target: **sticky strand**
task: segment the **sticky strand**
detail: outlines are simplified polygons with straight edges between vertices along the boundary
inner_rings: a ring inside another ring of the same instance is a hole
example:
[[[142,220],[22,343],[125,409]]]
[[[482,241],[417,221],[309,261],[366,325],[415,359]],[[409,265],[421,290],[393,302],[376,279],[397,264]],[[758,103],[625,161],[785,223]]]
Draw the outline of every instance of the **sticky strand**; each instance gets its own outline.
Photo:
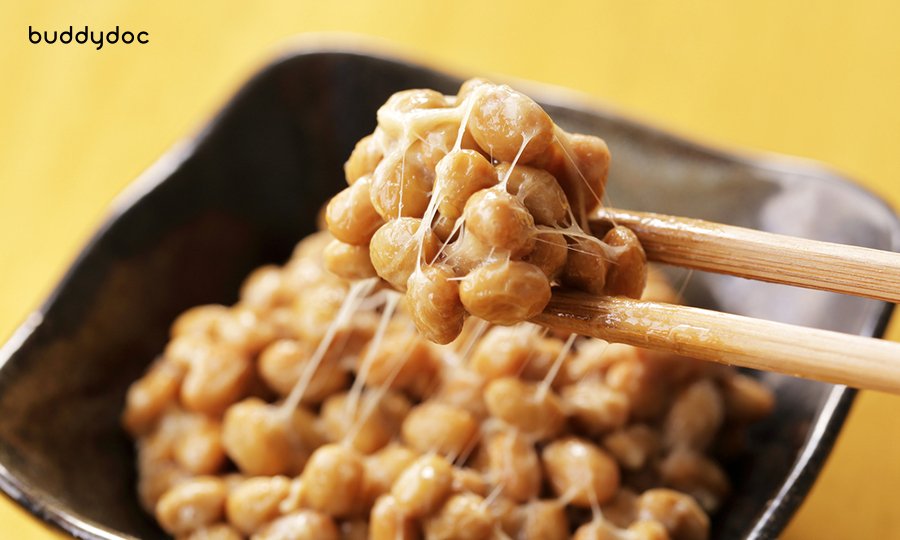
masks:
[[[359,370],[348,394],[345,414],[355,413],[355,414],[362,391],[369,372],[377,354],[381,347],[381,344],[386,333],[388,325],[400,300],[402,299],[402,295],[395,291],[390,291],[385,304],[385,308],[382,314],[376,333],[370,342],[366,354],[361,362]]]
[[[357,303],[361,297],[365,297],[374,287],[378,283],[378,278],[371,278],[350,284],[350,290],[335,319],[330,323],[329,327],[299,379],[282,405],[280,412],[283,418],[287,423],[299,404],[314,375],[340,327],[350,320],[351,315],[357,310]]]

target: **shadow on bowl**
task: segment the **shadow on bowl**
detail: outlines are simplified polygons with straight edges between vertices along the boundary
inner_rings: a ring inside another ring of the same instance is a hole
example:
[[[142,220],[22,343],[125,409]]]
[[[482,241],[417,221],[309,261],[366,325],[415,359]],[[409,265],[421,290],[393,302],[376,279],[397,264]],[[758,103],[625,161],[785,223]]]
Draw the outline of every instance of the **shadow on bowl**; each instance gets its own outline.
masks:
[[[402,60],[347,50],[303,49],[284,56],[258,73],[197,137],[166,154],[112,207],[112,216],[89,243],[45,305],[28,319],[0,351],[0,488],[31,511],[81,539],[167,538],[137,503],[133,445],[117,425],[127,388],[163,348],[172,319],[190,306],[208,303],[234,303],[241,279],[260,264],[285,262],[297,240],[314,231],[318,208],[344,185],[342,166],[357,140],[375,129],[375,110],[396,90],[425,87],[455,94],[461,80]],[[585,101],[563,91],[525,87],[564,129],[598,135],[607,140],[613,156],[609,197],[617,206],[687,216],[799,236],[896,251],[900,248],[900,222],[878,199],[823,168],[772,156],[746,158],[703,147],[596,108],[565,105]],[[807,493],[827,457],[851,405],[855,390],[768,373],[759,375],[777,392],[776,414],[750,431],[748,451],[729,469],[735,488],[729,503],[713,518],[714,539],[775,539]],[[694,272],[685,293],[689,304],[752,316],[870,336],[881,336],[892,306],[886,303]]]

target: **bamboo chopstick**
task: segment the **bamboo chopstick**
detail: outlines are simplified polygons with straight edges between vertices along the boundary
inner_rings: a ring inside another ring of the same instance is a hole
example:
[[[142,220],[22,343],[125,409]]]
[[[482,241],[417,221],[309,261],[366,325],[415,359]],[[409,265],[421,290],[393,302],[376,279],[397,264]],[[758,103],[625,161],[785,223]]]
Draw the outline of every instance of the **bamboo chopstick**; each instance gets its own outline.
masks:
[[[782,373],[810,379],[893,393],[900,393],[900,343],[767,321],[690,307],[615,297],[593,297],[584,293],[558,290],[542,313],[533,318],[532,322],[559,330],[710,361]]]
[[[614,224],[626,226],[637,235],[650,261],[764,281],[868,297],[900,304],[900,254],[872,249],[809,240],[687,218],[606,208],[597,212],[591,219],[591,230],[600,235]]]

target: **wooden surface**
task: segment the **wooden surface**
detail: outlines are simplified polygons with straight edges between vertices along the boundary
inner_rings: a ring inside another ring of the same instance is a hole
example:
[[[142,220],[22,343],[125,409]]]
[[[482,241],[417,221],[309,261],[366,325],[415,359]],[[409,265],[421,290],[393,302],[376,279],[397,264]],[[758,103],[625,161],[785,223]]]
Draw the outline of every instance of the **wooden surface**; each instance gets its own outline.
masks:
[[[624,297],[597,297],[578,291],[556,290],[544,311],[529,320],[556,330],[594,337],[609,341],[723,364],[781,373],[821,381],[900,395],[900,343],[781,323],[686,306],[638,300]]]
[[[628,227],[639,239],[649,261],[678,267],[724,274],[762,281],[878,299],[894,303],[900,302],[900,253],[829,243],[720,224],[697,219],[601,207],[591,221],[591,229],[598,237],[616,225]]]
[[[82,2],[5,0],[0,6],[0,338],[4,339],[40,303],[102,218],[106,204],[174,142],[200,125],[273,51],[272,47],[287,36],[310,31],[352,31],[389,38],[437,64],[465,73],[502,73],[574,88],[619,106],[629,114],[702,141],[787,153],[829,162],[900,208],[900,31],[900,3],[895,0],[682,2],[644,1],[479,2],[468,0],[439,4],[417,1],[352,0],[329,2],[96,1]],[[866,391],[861,396],[814,491],[782,537],[787,540],[837,538],[900,540],[900,398]],[[28,25],[42,32],[87,26],[94,30],[148,31],[149,44],[128,46],[32,45],[28,40]],[[0,537],[46,540],[63,537],[0,497]],[[896,319],[888,339],[900,340]]]

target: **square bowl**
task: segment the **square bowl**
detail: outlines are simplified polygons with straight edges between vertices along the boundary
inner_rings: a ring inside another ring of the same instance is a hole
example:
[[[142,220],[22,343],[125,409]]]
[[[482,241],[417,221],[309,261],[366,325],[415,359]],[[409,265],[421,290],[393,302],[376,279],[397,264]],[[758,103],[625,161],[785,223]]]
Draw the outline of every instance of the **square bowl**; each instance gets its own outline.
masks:
[[[170,150],[113,204],[109,218],[82,252],[45,304],[28,318],[0,351],[0,489],[32,512],[81,539],[157,539],[168,538],[137,504],[134,447],[117,424],[126,391],[165,345],[171,320],[190,306],[209,303],[234,303],[242,277],[261,264],[285,262],[297,240],[313,231],[321,204],[345,185],[342,166],[357,140],[375,129],[375,110],[396,90],[426,87],[453,94],[462,79],[406,60],[345,47],[304,46],[290,51],[255,75],[199,134]],[[558,124],[567,130],[602,136],[612,151],[609,197],[615,206],[692,217],[791,235],[893,251],[900,249],[900,221],[884,203],[834,172],[813,163],[771,155],[746,155],[710,148],[644,125],[571,92],[523,83],[513,83],[541,103]],[[713,519],[714,539],[776,539],[809,490],[828,455],[856,394],[853,389],[768,373],[757,373],[777,395],[776,413],[750,430],[748,448],[729,470],[735,493]],[[882,334],[893,306],[883,302],[694,272],[684,292],[691,305],[807,326],[877,337]]]

